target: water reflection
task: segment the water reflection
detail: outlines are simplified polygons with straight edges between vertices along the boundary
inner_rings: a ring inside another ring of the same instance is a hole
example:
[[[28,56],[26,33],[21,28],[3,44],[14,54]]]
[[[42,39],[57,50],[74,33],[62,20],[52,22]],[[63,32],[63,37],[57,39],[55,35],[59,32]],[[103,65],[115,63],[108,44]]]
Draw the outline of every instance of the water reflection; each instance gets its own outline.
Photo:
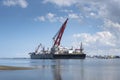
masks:
[[[61,75],[60,60],[56,60],[55,63],[57,65],[51,65],[51,69],[53,74],[53,79],[56,80],[62,80]]]
[[[81,60],[80,63],[81,63],[80,67],[81,65],[81,73],[80,71],[81,75],[81,80],[84,80],[84,62],[83,61],[85,60]]]
[[[77,60],[78,64],[70,62],[72,61],[70,60],[68,60],[65,62],[66,61],[62,62],[62,60],[57,60],[53,63],[55,63],[55,65],[51,65],[51,69],[53,74],[53,80],[84,80],[84,64],[83,60],[78,60],[78,62]]]
[[[63,60],[58,59],[54,60],[33,60],[29,63],[31,63],[31,66],[33,66],[39,69],[43,74],[41,75],[42,77],[47,75],[48,79],[49,77],[52,78],[54,80],[64,80],[68,79],[69,80],[74,80],[72,79],[76,80],[80,80],[78,79],[84,80],[84,60]]]

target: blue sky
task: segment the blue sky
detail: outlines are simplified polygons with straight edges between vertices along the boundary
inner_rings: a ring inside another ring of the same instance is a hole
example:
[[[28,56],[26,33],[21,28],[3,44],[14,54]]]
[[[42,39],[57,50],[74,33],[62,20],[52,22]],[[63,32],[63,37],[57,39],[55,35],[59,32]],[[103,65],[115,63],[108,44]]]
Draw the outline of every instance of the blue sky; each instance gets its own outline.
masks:
[[[29,57],[28,53],[34,51],[36,47],[39,43],[42,43],[46,48],[52,46],[52,38],[56,33],[61,26],[63,22],[64,22],[66,18],[69,18],[67,26],[65,30],[65,32],[62,39],[61,45],[68,47],[75,46],[73,47],[77,48],[82,40],[85,50],[84,52],[89,55],[120,55],[120,41],[119,43],[120,38],[119,34],[120,30],[120,1],[118,0],[111,0],[107,1],[103,0],[100,1],[96,0],[90,0],[92,1],[86,0],[34,0],[0,0],[0,51],[0,57]]]

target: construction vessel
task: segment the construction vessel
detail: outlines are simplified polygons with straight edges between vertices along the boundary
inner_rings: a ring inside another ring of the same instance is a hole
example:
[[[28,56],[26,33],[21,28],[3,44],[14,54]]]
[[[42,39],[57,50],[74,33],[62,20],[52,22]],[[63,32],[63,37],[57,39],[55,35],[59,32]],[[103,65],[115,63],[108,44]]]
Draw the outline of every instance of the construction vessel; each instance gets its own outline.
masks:
[[[83,53],[83,49],[82,44],[81,42],[80,49],[74,49],[73,51],[73,48],[69,49],[65,48],[60,46],[60,41],[61,43],[62,36],[66,27],[66,26],[68,19],[68,17],[61,27],[57,33],[53,38],[54,43],[51,49],[49,50],[48,48],[46,51],[44,47],[42,47],[42,44],[38,45],[37,50],[36,48],[35,52],[28,53],[30,54],[30,58],[33,59],[85,59],[86,55],[86,54]],[[38,51],[41,46],[42,49],[39,53]]]

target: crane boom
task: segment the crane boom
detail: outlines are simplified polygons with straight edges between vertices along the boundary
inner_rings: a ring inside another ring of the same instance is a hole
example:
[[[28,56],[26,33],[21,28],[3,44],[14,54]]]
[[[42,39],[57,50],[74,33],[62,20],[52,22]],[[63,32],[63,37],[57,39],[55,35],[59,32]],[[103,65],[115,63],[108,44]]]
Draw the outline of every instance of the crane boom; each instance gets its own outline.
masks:
[[[42,46],[41,42],[35,50],[35,53],[38,53],[39,48]]]
[[[53,39],[55,39],[54,45],[52,45],[58,47],[60,44],[62,36],[66,27],[66,26],[68,19],[68,17],[61,27],[57,34],[58,35],[54,35],[57,37]]]

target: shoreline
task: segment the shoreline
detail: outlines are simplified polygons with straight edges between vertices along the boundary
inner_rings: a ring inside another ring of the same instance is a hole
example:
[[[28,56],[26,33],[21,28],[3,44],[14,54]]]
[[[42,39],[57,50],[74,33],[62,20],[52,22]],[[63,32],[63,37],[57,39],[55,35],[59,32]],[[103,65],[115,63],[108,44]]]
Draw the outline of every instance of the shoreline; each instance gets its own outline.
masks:
[[[29,67],[22,67],[10,66],[6,66],[0,65],[0,70],[30,70],[35,68]]]

